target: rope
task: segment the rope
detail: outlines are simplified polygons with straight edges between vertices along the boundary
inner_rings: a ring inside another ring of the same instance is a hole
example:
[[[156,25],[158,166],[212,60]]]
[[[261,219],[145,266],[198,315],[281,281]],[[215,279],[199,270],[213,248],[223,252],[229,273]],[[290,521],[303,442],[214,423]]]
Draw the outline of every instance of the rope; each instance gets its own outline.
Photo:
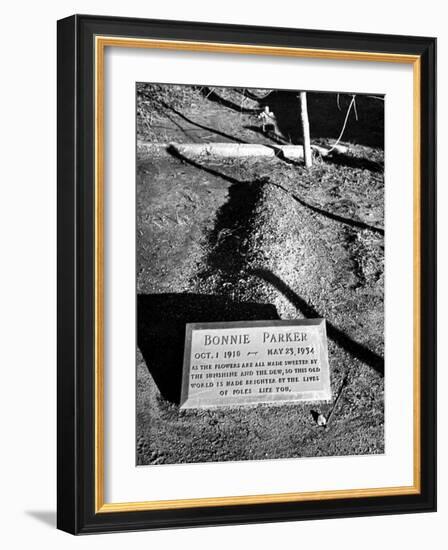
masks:
[[[356,95],[354,94],[353,93],[351,101],[347,110],[347,111],[342,129],[338,138],[336,142],[329,150],[327,154],[331,152],[336,148],[340,141],[344,133],[352,106],[354,106],[355,115],[357,120],[358,120],[355,101]]]

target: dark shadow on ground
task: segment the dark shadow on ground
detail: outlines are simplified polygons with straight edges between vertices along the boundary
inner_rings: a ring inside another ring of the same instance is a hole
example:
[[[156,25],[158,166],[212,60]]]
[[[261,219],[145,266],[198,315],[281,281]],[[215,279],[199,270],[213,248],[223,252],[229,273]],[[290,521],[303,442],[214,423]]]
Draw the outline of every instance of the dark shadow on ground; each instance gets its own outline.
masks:
[[[342,223],[351,227],[362,229],[366,229],[384,236],[384,229],[368,224],[359,220],[355,220],[338,215],[312,205],[304,201],[296,195],[292,195],[297,202],[316,213],[333,220]]]
[[[281,189],[288,194],[301,205],[322,216],[349,226],[361,229],[366,229],[379,234],[384,235],[384,229],[366,223],[359,220],[355,220],[338,215],[310,204],[305,201],[300,197],[285,187],[275,182],[271,182],[269,183]]]
[[[229,284],[236,284],[244,271],[249,253],[249,236],[253,231],[256,223],[254,211],[259,202],[263,187],[269,180],[261,178],[261,179],[248,182],[235,182],[228,190],[228,201],[218,210],[214,227],[209,236],[210,251],[207,257],[206,268],[201,275],[206,276],[215,273],[222,273]]]
[[[258,202],[263,185],[269,184],[269,178],[265,177],[247,181],[241,181],[225,174],[216,169],[204,165],[181,154],[175,147],[171,146],[167,151],[174,157],[198,169],[220,178],[232,184],[228,189],[229,196],[227,201],[218,211],[214,227],[209,236],[210,246],[210,252],[207,257],[206,268],[200,273],[200,277],[205,277],[215,272],[225,273],[228,281],[238,277],[246,264],[246,259],[248,240],[248,233],[254,229],[253,212]]]
[[[325,163],[357,169],[365,169],[371,172],[384,172],[384,164],[382,163],[373,161],[363,157],[358,157],[333,151],[328,156],[322,157],[314,149],[314,154],[320,158],[323,158]],[[261,135],[273,141],[273,145],[265,144],[266,147],[273,147],[277,157],[291,165],[300,166],[304,165],[303,161],[298,162],[288,158],[285,156],[280,148],[275,146],[277,144],[289,144],[288,141],[272,132],[265,131],[260,127],[253,125],[245,125],[244,128]],[[303,140],[299,139],[298,143],[294,144],[302,144]],[[327,148],[330,149],[332,145],[328,145]]]
[[[237,112],[247,114],[258,114],[267,106],[275,115],[279,130],[285,139],[294,144],[302,144],[299,91],[274,90],[266,97],[258,100],[260,109],[248,109],[223,97],[216,91],[209,88],[203,88],[202,93],[208,100],[216,102]],[[311,139],[326,138],[336,140],[340,134],[352,95],[344,93],[339,94],[331,93],[308,91],[307,98],[311,135]],[[375,99],[363,94],[357,94],[356,101],[358,119],[352,108],[343,137],[343,141],[375,147],[384,148],[384,101]]]
[[[248,114],[253,114],[255,115],[260,113],[261,109],[246,108],[225,98],[221,96],[212,89],[208,87],[201,88],[202,95],[207,99],[214,102],[231,109],[239,113]]]
[[[247,142],[231,135],[211,127],[204,125],[193,120],[188,117],[168,104],[164,103],[164,107],[172,112],[178,116],[183,120],[188,123],[199,128],[210,132],[230,140],[234,142],[241,143],[243,144]]]
[[[183,133],[186,137],[194,142],[198,140],[197,139],[196,136],[192,135],[191,134],[186,128],[182,127],[182,125],[176,120],[175,119],[173,115],[170,115],[167,111],[165,114],[168,119],[179,129],[179,131]]]
[[[236,186],[236,189],[231,188],[229,202],[232,208],[240,204],[243,212],[247,212],[248,208],[246,201],[248,198],[250,204],[254,203],[257,198],[252,196],[257,192],[261,184],[270,184],[280,188],[303,206],[320,215],[349,226],[361,229],[366,229],[379,234],[384,235],[384,229],[368,224],[362,221],[344,217],[330,212],[310,204],[305,201],[300,197],[285,187],[266,178],[262,178],[252,181],[240,181],[217,170],[206,166],[181,154],[175,147],[170,146],[167,150],[171,155],[179,160],[206,172],[216,177],[219,177]]]
[[[276,308],[270,304],[243,302],[234,301],[227,297],[218,295],[184,294],[167,293],[169,294],[140,294],[137,298],[137,343],[147,367],[164,399],[179,405],[180,399],[186,323],[222,322],[279,319]]]
[[[311,136],[312,140],[319,138],[337,139],[341,131],[348,106],[352,98],[351,94],[340,94],[339,107],[336,93],[326,93],[309,91],[307,95],[308,110]],[[343,141],[375,147],[384,148],[384,101],[379,101],[360,94],[356,98],[358,121],[352,108],[350,112],[347,125],[342,138]],[[280,90],[273,92],[265,98],[259,101],[261,108],[267,106],[275,114],[280,132],[288,140],[296,144],[302,143],[302,139],[300,119],[300,102],[297,91],[284,91]]]
[[[282,137],[277,135],[274,131],[270,130],[270,131],[263,130],[262,127],[257,126],[253,125],[245,125],[242,127],[251,131],[259,134],[269,139],[275,143],[282,144],[290,144],[287,140]]]
[[[171,144],[167,149],[167,151],[171,156],[196,168],[204,171],[216,177],[219,177],[230,183],[234,184],[238,184],[245,183],[240,181],[217,170],[213,168],[208,167],[194,160],[187,157],[181,153]]]
[[[356,94],[357,120],[353,108],[350,112],[347,125],[343,135],[342,141],[374,147],[384,148],[384,101],[372,98],[363,94]],[[339,106],[337,101],[338,93],[327,93],[309,92],[307,101],[310,122],[311,138],[330,138],[336,140],[340,133],[352,95],[343,93],[339,94]]]
[[[369,170],[371,172],[384,172],[384,165],[380,163],[361,157],[356,157],[344,154],[338,154],[334,152],[325,158],[325,162],[331,163],[336,165],[345,166],[350,168],[363,169]]]
[[[245,234],[251,226],[251,213],[257,202],[262,185],[272,182],[265,178],[252,182],[243,182],[224,174],[213,168],[206,167],[199,163],[180,154],[175,148],[171,147],[168,151],[175,157],[217,177],[220,177],[233,184],[229,191],[229,199],[218,213],[216,224],[210,238],[211,250],[206,263],[211,267],[200,275],[206,276],[210,270],[225,272],[229,281],[234,277],[240,276],[246,262]],[[335,343],[358,359],[376,370],[379,374],[384,375],[384,358],[369,349],[365,346],[353,340],[341,330],[327,322],[328,335]],[[268,270],[258,269],[247,272],[256,276],[271,284],[287,298],[305,317],[312,318],[320,317],[319,313],[280,279]],[[347,219],[324,211],[308,204],[292,194],[302,205],[320,214],[335,220],[357,227],[366,228],[384,234],[384,230],[370,226],[361,222]],[[275,183],[272,184],[291,194],[289,190]],[[217,317],[216,321],[225,320],[222,315]],[[181,360],[177,358],[178,363],[181,371]],[[176,386],[178,394],[181,386]],[[201,322],[192,320],[184,322]],[[171,382],[166,386],[170,387]],[[238,320],[234,318],[228,320]]]
[[[376,353],[370,350],[365,346],[355,341],[342,331],[327,321],[326,321],[328,337],[332,340],[340,347],[349,353],[354,357],[376,370],[380,375],[384,376],[384,358]],[[307,318],[320,318],[323,316],[310,305],[277,276],[268,270],[264,269],[254,269],[249,271],[249,274],[254,275],[274,286],[295,307]]]

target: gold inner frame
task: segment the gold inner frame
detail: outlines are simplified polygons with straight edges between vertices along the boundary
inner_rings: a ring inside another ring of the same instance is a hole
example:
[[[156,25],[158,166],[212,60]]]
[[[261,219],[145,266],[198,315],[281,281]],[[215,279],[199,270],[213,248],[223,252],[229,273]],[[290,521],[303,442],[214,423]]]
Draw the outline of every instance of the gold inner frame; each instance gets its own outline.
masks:
[[[420,369],[420,321],[421,307],[420,284],[421,258],[420,177],[421,155],[420,133],[421,115],[421,56],[381,53],[278,47],[185,41],[127,38],[111,36],[96,36],[94,48],[95,62],[95,280],[95,353],[94,361],[95,377],[95,504],[95,513],[121,512],[269,503],[291,502],[419,494],[421,483]],[[104,498],[104,56],[106,47],[143,48],[189,51],[295,57],[323,59],[399,63],[413,64],[413,265],[413,306],[414,316],[413,339],[413,485],[407,486],[270,494],[133,502],[105,503]]]

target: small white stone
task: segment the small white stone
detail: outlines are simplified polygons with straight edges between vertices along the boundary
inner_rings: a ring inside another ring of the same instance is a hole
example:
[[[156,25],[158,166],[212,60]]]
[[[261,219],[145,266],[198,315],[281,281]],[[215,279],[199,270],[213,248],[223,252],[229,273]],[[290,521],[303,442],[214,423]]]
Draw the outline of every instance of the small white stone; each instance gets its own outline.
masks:
[[[318,426],[325,426],[327,422],[326,417],[321,414],[320,413],[317,419],[317,422]]]

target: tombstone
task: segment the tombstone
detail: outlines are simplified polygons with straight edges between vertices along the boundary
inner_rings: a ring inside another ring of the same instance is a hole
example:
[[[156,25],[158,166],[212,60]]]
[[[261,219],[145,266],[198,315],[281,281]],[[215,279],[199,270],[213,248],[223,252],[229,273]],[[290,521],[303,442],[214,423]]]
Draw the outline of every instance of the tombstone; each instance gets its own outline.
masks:
[[[261,403],[271,403],[331,401],[331,390],[325,319],[305,319],[290,321],[249,321],[218,323],[198,323],[186,325],[186,331],[180,407],[184,409],[250,405]]]

